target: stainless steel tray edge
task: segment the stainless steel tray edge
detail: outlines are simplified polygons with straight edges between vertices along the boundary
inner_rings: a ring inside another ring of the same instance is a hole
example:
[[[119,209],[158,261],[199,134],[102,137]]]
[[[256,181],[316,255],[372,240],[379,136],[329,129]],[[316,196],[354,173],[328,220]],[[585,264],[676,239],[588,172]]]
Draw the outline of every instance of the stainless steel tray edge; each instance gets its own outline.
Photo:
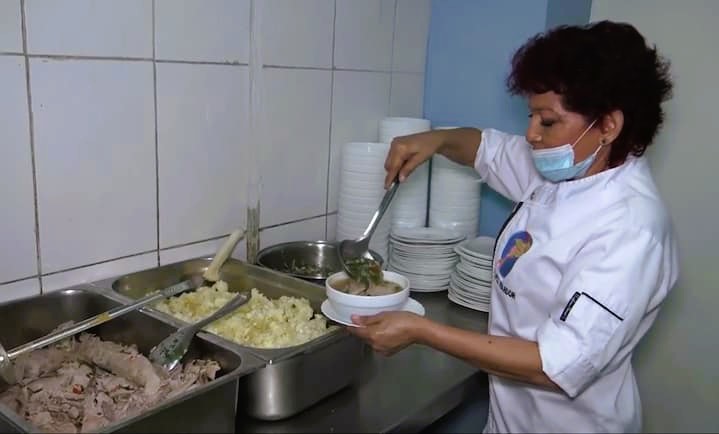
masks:
[[[239,370],[239,376],[248,375],[266,366],[266,361],[244,348],[214,334],[204,332],[200,332],[196,335],[213,344],[231,351],[241,356],[244,362],[246,359],[246,366],[241,369],[237,368],[220,378],[224,378],[230,375],[235,375]],[[127,304],[133,300],[92,284],[79,284],[60,289],[59,291],[72,291],[74,290],[85,291],[98,294],[108,298],[114,301]],[[175,319],[175,318],[153,309],[142,308],[137,310],[147,316],[159,321],[164,322],[175,328],[179,328],[187,323]],[[41,297],[41,294],[33,297]]]
[[[238,409],[239,382],[242,377],[250,375],[266,366],[266,362],[254,355],[241,349],[227,346],[224,339],[218,339],[211,333],[206,336],[197,336],[201,339],[238,356],[241,362],[238,366],[213,381],[182,393],[165,402],[163,402],[147,411],[102,428],[99,432],[113,432],[136,429],[135,423],[157,423],[155,416],[167,416],[160,413],[173,407],[181,405],[187,401],[205,395],[223,396],[234,400],[234,409],[235,415]],[[9,408],[0,403],[0,415],[9,426],[19,432],[33,432],[37,429]],[[122,302],[110,296],[107,292],[88,284],[79,284],[58,290],[57,292],[69,292],[76,291],[96,294],[118,303]],[[150,317],[157,321],[163,322],[162,320],[147,312],[138,311],[139,315]],[[39,294],[22,300],[40,299],[48,294]],[[11,300],[0,305],[12,304],[21,300]],[[167,324],[172,328],[178,328],[172,324]]]
[[[246,351],[270,364],[275,364],[301,354],[310,354],[323,348],[341,339],[352,338],[344,328],[339,328],[304,344],[291,347],[274,349],[267,349],[245,346],[209,332],[201,331],[199,335],[212,337],[213,342],[228,346],[236,350]],[[322,288],[313,283],[281,273],[277,271],[256,265],[252,265],[230,257],[227,263],[239,265],[255,272],[268,275],[286,285],[309,286],[313,288]],[[128,304],[136,300],[113,289],[113,285],[117,280],[135,273],[130,273],[90,282],[89,285],[97,291],[117,301]],[[141,309],[144,313],[149,314],[155,318],[168,323],[176,327],[181,327],[188,324],[187,323],[161,311],[148,306]],[[165,265],[170,266],[199,261],[211,262],[212,258],[204,257],[200,257]],[[152,270],[151,269],[138,271],[140,272]]]
[[[212,333],[201,331],[196,335],[210,342],[221,347],[228,349],[240,355],[248,360],[248,371],[243,371],[243,375],[247,375],[265,367],[267,363],[267,361],[245,348],[219,336]],[[135,300],[91,283],[86,285],[77,285],[66,289],[81,289],[100,294],[106,297],[123,304],[128,304]],[[138,309],[140,312],[157,320],[168,324],[175,328],[179,328],[187,324],[183,321],[177,319],[158,310],[145,307]]]
[[[261,420],[281,420],[296,414],[355,382],[365,353],[366,345],[340,326],[335,330],[303,345],[281,349],[269,350],[246,347],[214,334],[202,331],[199,335],[223,347],[236,351],[243,351],[254,355],[265,362],[264,368],[239,379],[239,404],[246,414]],[[255,284],[261,291],[263,284],[276,295],[281,292],[290,295],[307,295],[316,312],[326,295],[323,287],[279,272],[255,265],[250,265],[235,259],[229,259],[230,269],[226,280],[234,280],[240,285],[231,287],[245,292]],[[211,263],[211,258],[202,257],[92,282],[93,287],[119,302],[129,303],[143,294],[139,293],[124,294],[120,289],[125,283],[129,291],[150,281],[155,282],[151,286],[176,284],[189,273],[196,274]],[[184,325],[184,322],[158,310],[146,307],[142,312],[176,327]],[[173,276],[169,277],[158,270],[164,268]],[[247,278],[238,280],[239,275]],[[335,369],[339,365],[344,369]],[[318,384],[322,387],[311,387]]]

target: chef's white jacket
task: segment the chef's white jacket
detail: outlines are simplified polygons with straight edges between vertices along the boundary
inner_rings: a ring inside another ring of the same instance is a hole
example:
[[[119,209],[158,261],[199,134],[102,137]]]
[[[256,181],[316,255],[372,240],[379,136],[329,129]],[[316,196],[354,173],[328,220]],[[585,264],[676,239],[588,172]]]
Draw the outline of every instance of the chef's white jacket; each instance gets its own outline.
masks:
[[[489,327],[489,334],[517,337],[538,343],[543,372],[563,390],[557,391],[490,375],[490,412],[485,432],[635,432],[641,430],[641,403],[631,361],[633,349],[655,320],[660,305],[678,278],[677,246],[671,223],[652,178],[646,159],[631,157],[622,165],[582,179],[554,184],[544,180],[533,166],[529,144],[523,137],[485,129],[475,161],[475,169],[490,187],[518,204],[499,235],[495,249]]]

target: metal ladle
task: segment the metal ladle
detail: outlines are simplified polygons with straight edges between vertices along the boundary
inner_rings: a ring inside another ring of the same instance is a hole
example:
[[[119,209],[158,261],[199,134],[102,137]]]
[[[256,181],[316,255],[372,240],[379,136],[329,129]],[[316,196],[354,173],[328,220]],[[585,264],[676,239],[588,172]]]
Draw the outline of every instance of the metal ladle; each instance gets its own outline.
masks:
[[[348,266],[347,262],[353,259],[363,258],[374,261],[375,260],[369,251],[369,246],[370,240],[378,225],[382,217],[387,210],[400,184],[398,178],[395,178],[385,193],[376,212],[373,215],[368,226],[362,235],[358,238],[354,240],[344,240],[340,242],[338,251],[340,262],[345,272],[353,279],[359,280],[360,278],[351,267]]]
[[[197,332],[207,325],[232,312],[249,301],[250,297],[245,294],[238,294],[218,310],[205,318],[193,324],[186,325],[170,335],[163,340],[150,351],[149,360],[157,365],[162,366],[168,373],[177,367],[179,363],[187,352],[193,338]]]
[[[202,276],[193,276],[190,280],[186,280],[157,292],[152,293],[128,305],[120,306],[109,310],[79,322],[70,327],[52,332],[44,336],[19,346],[7,352],[0,343],[0,377],[9,384],[15,384],[17,380],[13,360],[23,355],[70,337],[91,328],[138,309],[159,300],[177,295],[183,292],[196,288],[198,283],[202,282]]]

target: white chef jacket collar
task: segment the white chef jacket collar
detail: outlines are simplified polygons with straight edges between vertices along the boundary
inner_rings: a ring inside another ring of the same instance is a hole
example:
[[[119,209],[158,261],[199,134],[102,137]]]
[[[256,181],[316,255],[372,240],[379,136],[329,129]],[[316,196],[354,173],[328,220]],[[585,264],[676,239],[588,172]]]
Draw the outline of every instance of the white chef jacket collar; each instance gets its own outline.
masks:
[[[595,194],[605,189],[626,173],[628,168],[637,164],[646,164],[645,159],[629,156],[625,162],[618,166],[598,173],[593,175],[574,180],[565,181],[558,183],[545,182],[532,192],[528,199],[533,202],[540,204],[547,204],[557,201],[563,201],[582,194],[590,190],[595,190]]]

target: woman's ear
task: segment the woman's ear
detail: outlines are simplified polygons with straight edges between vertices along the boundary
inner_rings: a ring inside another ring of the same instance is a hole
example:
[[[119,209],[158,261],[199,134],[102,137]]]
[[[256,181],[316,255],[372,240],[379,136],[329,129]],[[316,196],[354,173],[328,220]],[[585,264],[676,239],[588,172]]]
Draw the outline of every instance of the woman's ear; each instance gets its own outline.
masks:
[[[622,130],[624,121],[624,116],[622,110],[613,110],[613,111],[603,116],[601,126],[601,138],[604,143],[610,144],[618,137]]]

